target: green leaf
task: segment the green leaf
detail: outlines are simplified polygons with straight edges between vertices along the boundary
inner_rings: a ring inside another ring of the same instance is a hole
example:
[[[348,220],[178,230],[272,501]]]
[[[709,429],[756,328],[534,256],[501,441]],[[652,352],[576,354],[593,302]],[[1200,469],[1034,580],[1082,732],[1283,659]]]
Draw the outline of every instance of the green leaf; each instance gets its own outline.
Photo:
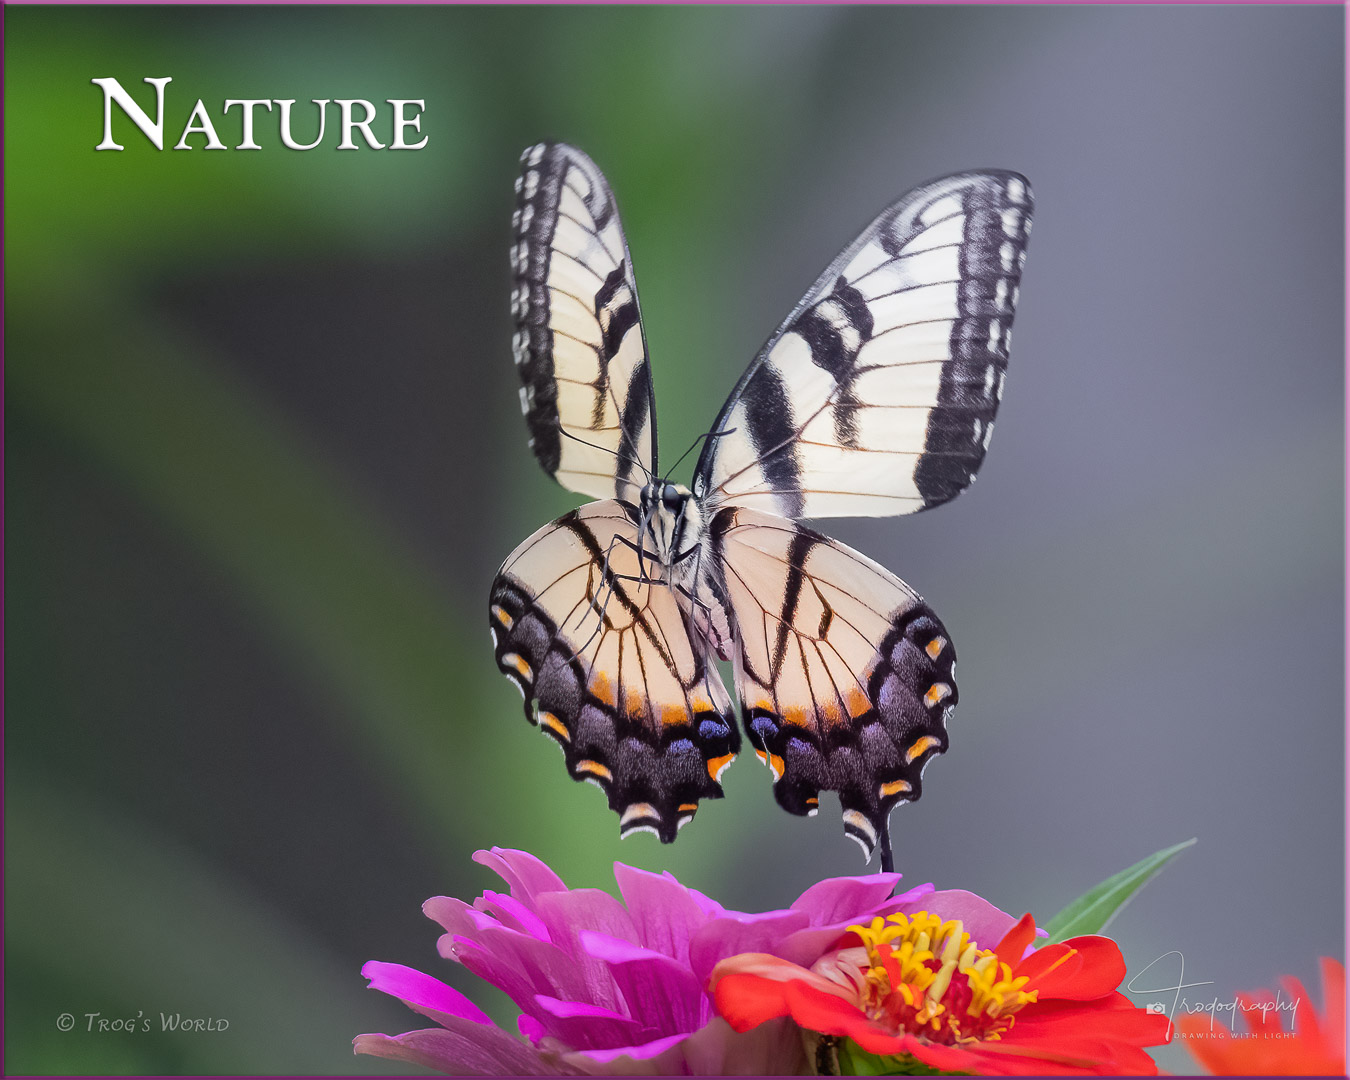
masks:
[[[1129,899],[1160,871],[1174,857],[1197,842],[1197,838],[1193,838],[1156,852],[1128,868],[1108,878],[1067,905],[1053,917],[1045,927],[1050,937],[1041,944],[1056,943],[1075,936],[1098,933],[1103,930]]]

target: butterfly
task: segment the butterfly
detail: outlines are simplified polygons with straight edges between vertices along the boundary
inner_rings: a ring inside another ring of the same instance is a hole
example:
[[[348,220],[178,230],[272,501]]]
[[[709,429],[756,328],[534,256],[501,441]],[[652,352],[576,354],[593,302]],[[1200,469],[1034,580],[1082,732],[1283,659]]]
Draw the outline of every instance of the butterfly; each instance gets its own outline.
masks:
[[[667,479],[658,466],[655,400],[632,263],[610,186],[589,156],[564,143],[540,143],[522,154],[513,219],[513,350],[531,446],[543,469],[568,489],[597,499],[534,532],[504,562],[491,586],[489,618],[498,668],[522,691],[527,719],[560,744],[570,776],[602,787],[625,835],[646,830],[671,843],[705,798],[722,798],[721,775],[742,748],[735,713],[715,660],[731,661],[745,737],[771,771],[776,802],[791,814],[815,815],[822,790],[838,792],[845,832],[890,868],[889,814],[897,804],[919,798],[924,767],[948,747],[947,722],[958,699],[954,646],[940,619],[909,586],[873,560],[799,523],[802,518],[907,515],[951,500],[973,481],[989,442],[1003,386],[1033,203],[1026,178],[1007,171],[966,171],[922,185],[886,209],[831,263],[753,359],[704,439],[690,487]]]

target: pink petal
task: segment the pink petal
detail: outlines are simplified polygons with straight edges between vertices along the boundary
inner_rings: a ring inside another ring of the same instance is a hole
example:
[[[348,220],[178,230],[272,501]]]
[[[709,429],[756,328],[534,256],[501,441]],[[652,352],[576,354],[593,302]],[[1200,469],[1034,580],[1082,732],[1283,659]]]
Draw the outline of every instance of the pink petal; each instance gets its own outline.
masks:
[[[848,913],[837,921],[824,926],[811,926],[788,935],[771,948],[764,950],[808,968],[834,947],[851,925],[871,922],[873,917],[906,909],[907,904],[914,903],[933,892],[933,886],[923,884],[897,896],[888,896],[878,904]],[[867,899],[865,892],[858,898]]]
[[[535,1015],[548,1033],[567,1046],[579,1049],[598,1049],[617,1045],[622,1046],[641,1041],[654,1033],[648,1024],[606,1009],[580,1002],[568,1002],[540,995],[535,998],[536,1008]]]
[[[566,890],[566,886],[550,868],[536,857],[524,851],[494,847],[489,851],[476,851],[473,856],[474,861],[491,869],[504,879],[510,887],[513,896],[524,903],[531,904],[539,894]]]
[[[624,1076],[659,1076],[682,1075],[707,1076],[779,1076],[808,1075],[811,1071],[806,1060],[799,1030],[788,1020],[771,1021],[743,1034],[734,1032],[721,1017],[714,1017],[707,1025],[690,1035],[666,1037],[641,1046],[564,1055],[564,1061],[589,1073]]]
[[[887,901],[902,875],[895,873],[880,873],[863,876],[834,878],[823,880],[808,888],[791,906],[791,910],[806,912],[813,927],[836,923],[842,920],[856,922],[861,913],[870,911]]]
[[[677,1045],[687,1038],[686,1033],[659,1038],[643,1044],[614,1048],[587,1050],[567,1055],[569,1059],[577,1058],[600,1064],[614,1063],[626,1058],[636,1061],[644,1061],[655,1057],[668,1049]]]
[[[552,941],[572,956],[580,955],[576,943],[576,934],[582,930],[591,930],[635,942],[640,940],[633,918],[625,907],[609,893],[598,889],[577,889],[566,892],[546,894],[539,897],[536,910]]]
[[[728,913],[721,904],[695,889],[687,888],[688,893],[708,918],[716,918]]]
[[[711,1003],[704,992],[702,980],[696,978],[689,968],[664,954],[615,938],[589,931],[583,931],[579,934],[581,947],[591,956],[606,963],[621,991],[631,1013],[639,1014],[652,1029],[670,1034],[690,1032],[706,1023],[711,1014]]]
[[[550,940],[549,932],[543,921],[528,907],[513,897],[485,889],[481,897],[474,902],[474,907],[496,917],[498,921],[510,928],[546,941]]]
[[[492,1026],[492,1020],[465,995],[431,976],[403,965],[370,960],[361,970],[362,976],[370,980],[369,988],[381,991],[399,999],[415,1009],[464,1018],[478,1024]]]
[[[728,912],[726,916],[710,920],[692,936],[690,943],[689,963],[696,978],[703,984],[717,962],[726,957],[746,952],[777,952],[776,947],[792,933],[806,929],[810,920],[806,912],[781,910],[755,915]]]
[[[621,1000],[617,988],[607,973],[591,964],[580,963],[557,946],[501,927],[478,931],[470,940],[445,934],[438,944],[442,954],[463,964],[467,969],[501,989],[524,1011],[533,1012],[535,994],[543,994],[565,1000],[585,1000],[607,1008],[618,1009]]]
[[[784,1076],[809,1074],[813,1071],[806,1060],[800,1030],[788,1019],[771,1020],[749,1032],[737,1033],[720,1017],[715,1017],[708,1025],[688,1038],[681,1047],[688,1072],[695,1075]]]
[[[456,898],[438,896],[427,900],[422,907],[423,913],[429,918],[438,923],[451,935],[459,935],[470,936],[483,925],[483,919],[493,919],[490,915],[476,910],[470,905]]]
[[[859,909],[828,925],[816,926],[790,934],[769,951],[808,968],[828,951],[834,947],[850,925],[869,923],[875,916],[885,916],[897,911],[910,911],[921,905],[921,901],[935,892],[933,884],[921,884],[895,897],[887,897],[873,906]],[[867,899],[867,893],[861,893],[858,898]],[[835,879],[845,881],[855,879]]]
[[[709,917],[689,891],[668,873],[661,875],[616,863],[614,869],[619,888],[636,929],[635,941],[682,962],[687,962],[691,935],[707,922]]]
[[[585,889],[544,895],[539,898],[538,913],[549,929],[553,942],[571,959],[577,984],[586,987],[584,991],[552,995],[570,1000],[583,1000],[611,1007],[619,999],[613,973],[604,962],[590,955],[577,938],[582,931],[601,932],[622,940],[636,941],[637,933],[628,911],[611,895],[600,890]]]
[[[545,1026],[538,1020],[528,1014],[522,1013],[517,1018],[517,1026],[521,1033],[533,1044],[537,1044],[547,1033]]]
[[[394,1036],[379,1034],[362,1034],[354,1040],[354,1052],[408,1062],[451,1075],[538,1075],[556,1074],[558,1069],[545,1061],[535,1049],[495,1027],[486,1027],[458,1019],[464,1030],[421,1029]]]
[[[906,914],[913,910],[926,910],[947,919],[961,919],[966,933],[982,948],[992,949],[997,945],[1018,920],[977,895],[964,890],[944,890],[931,893],[920,902],[905,907]],[[1044,931],[1040,931],[1038,936],[1046,936]]]

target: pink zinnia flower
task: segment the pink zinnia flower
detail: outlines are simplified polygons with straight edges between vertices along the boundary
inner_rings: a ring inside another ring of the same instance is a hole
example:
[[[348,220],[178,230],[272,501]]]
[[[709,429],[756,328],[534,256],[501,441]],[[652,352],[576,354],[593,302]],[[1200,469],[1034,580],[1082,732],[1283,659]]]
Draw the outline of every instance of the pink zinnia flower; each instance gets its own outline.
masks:
[[[658,875],[616,863],[615,872],[623,902],[598,889],[570,889],[542,862],[526,852],[495,849],[473,856],[505,879],[511,893],[484,892],[472,905],[442,896],[427,901],[423,911],[447,930],[438,943],[440,953],[503,990],[521,1010],[517,1023],[522,1039],[499,1028],[467,997],[431,976],[400,965],[370,961],[361,971],[373,987],[395,996],[440,1025],[396,1035],[366,1034],[355,1039],[355,1051],[408,1061],[452,1074],[644,1073],[663,1074],[789,1074],[809,1072],[798,1028],[785,1018],[737,1034],[717,1013],[707,987],[713,968],[725,958],[744,953],[765,954],[809,968],[834,947],[850,925],[886,915],[936,907],[996,941],[1013,923],[1012,918],[973,894],[957,890],[938,893],[928,884],[891,897],[899,874],[829,879],[812,886],[787,909],[762,913],[730,911],[667,874]]]

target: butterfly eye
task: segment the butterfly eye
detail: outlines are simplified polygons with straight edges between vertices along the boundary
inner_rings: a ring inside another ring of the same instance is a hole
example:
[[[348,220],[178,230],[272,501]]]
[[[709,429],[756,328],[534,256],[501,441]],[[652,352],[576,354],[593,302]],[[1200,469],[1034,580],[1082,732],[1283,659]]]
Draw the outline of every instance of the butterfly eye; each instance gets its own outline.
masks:
[[[665,507],[672,511],[678,511],[682,504],[683,500],[677,488],[671,484],[666,484],[662,496],[662,500]]]

